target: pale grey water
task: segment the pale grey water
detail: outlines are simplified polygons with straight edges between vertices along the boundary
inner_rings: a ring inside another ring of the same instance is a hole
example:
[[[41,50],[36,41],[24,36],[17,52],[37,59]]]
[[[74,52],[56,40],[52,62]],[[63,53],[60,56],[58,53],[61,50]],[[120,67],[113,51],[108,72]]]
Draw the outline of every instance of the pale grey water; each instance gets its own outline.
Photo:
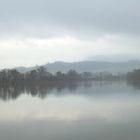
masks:
[[[83,83],[68,85],[69,86],[63,85],[49,88],[43,87],[35,87],[29,88],[25,90],[20,88],[14,89],[11,87],[6,90],[1,87],[0,94],[0,140],[140,140],[140,93],[139,86],[129,85],[124,82],[93,82],[91,83]]]

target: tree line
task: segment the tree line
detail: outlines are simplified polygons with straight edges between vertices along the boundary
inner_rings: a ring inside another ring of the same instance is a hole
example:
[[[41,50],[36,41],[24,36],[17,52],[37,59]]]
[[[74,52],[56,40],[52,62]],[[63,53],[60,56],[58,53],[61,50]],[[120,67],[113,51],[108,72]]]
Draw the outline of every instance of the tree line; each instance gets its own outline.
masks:
[[[15,69],[5,69],[0,71],[0,83],[3,84],[17,84],[26,83],[43,82],[48,82],[65,81],[75,81],[84,80],[82,79],[86,80],[86,79],[88,80],[92,78],[92,74],[88,72],[87,72],[80,74],[73,70],[69,70],[67,73],[63,73],[60,71],[59,71],[55,74],[53,74],[47,71],[48,70],[44,67],[39,67],[39,68],[35,70],[31,70],[30,72],[22,73],[19,72]]]
[[[35,69],[25,73],[21,73],[19,72],[15,69],[4,69],[0,71],[0,84],[8,84],[12,85],[21,84],[38,83],[43,82],[41,83],[50,82],[69,82],[87,80],[116,80],[121,79],[122,75],[116,76],[108,72],[103,72],[92,74],[94,73],[88,72],[79,73],[74,70],[70,70],[66,73],[61,73],[63,72],[59,71],[54,74],[51,73],[47,71],[48,70],[44,67],[40,67],[37,69]]]
[[[4,69],[0,71],[0,84],[14,85],[18,84],[41,83],[50,82],[48,83],[55,82],[65,82],[82,81],[93,81],[110,80],[122,80],[126,79],[130,81],[139,81],[140,79],[140,69],[136,69],[131,72],[129,72],[126,74],[122,74],[114,75],[111,73],[106,71],[102,72],[95,73],[87,72],[79,73],[74,70],[70,70],[66,73],[61,73],[63,72],[59,71],[54,74],[51,73],[47,71],[48,70],[44,67],[40,67],[37,69],[35,69],[25,73],[21,73],[19,72],[15,69]]]
[[[138,81],[136,82],[140,81],[140,69],[135,69],[131,72],[128,72],[127,75],[127,80],[132,81]]]

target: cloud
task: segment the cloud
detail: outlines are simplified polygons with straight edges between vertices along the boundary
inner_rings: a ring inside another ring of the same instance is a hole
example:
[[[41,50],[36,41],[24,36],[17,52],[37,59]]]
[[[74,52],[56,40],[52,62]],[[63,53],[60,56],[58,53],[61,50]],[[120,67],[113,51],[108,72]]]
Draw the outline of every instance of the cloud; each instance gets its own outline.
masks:
[[[30,66],[38,64],[43,64],[48,62],[59,61],[80,61],[80,60],[85,58],[85,55],[87,55],[85,52],[84,46],[81,44],[86,44],[82,41],[81,41],[78,39],[67,36],[63,36],[65,37],[53,38],[48,38],[44,39],[40,38],[36,38],[16,39],[8,39],[10,40],[5,39],[1,39],[0,42],[0,50],[1,48],[0,55],[0,61],[1,67],[7,67],[20,66],[24,65],[26,66]]]
[[[117,57],[115,59],[118,60],[117,56],[128,56],[127,60],[131,58],[138,58],[140,50],[139,46],[140,42],[140,41],[131,39],[132,40],[128,40],[131,42],[130,46],[127,42],[128,38],[124,37],[110,35],[106,35],[93,40],[84,40],[70,36],[51,37],[49,38],[22,38],[14,39],[16,38],[10,39],[0,39],[0,63],[2,68],[7,67],[24,66],[28,66],[39,65],[44,64],[48,62],[61,61],[65,61],[69,62],[78,61],[88,60],[90,59],[94,60],[98,58],[98,60],[104,60],[105,56],[108,56],[108,58],[114,59],[113,57]],[[118,57],[122,59],[124,58],[120,57]]]
[[[65,0],[54,0],[50,1],[46,0],[35,0],[37,1],[30,0],[20,1],[14,0],[10,1],[10,0],[0,1],[0,12],[1,20],[0,18],[1,30],[3,27],[3,33],[6,29],[6,32],[17,32],[21,33],[26,32],[24,33],[31,35],[30,31],[34,33],[31,34],[37,34],[43,32],[43,28],[49,35],[51,31],[55,34],[53,28],[57,28],[61,32],[59,29],[66,29],[62,32],[71,32],[68,30],[79,31],[85,33],[89,33],[96,34],[99,32],[115,33],[138,34],[140,33],[139,27],[140,25],[140,10],[139,8],[140,2],[136,0],[119,0],[115,1],[109,0],[103,1],[105,0],[84,0],[82,1],[78,0],[74,1],[74,0],[69,1]],[[52,28],[49,30],[50,26]],[[37,31],[33,31],[33,29],[36,30]]]
[[[33,0],[26,0],[22,1],[16,0],[6,0],[4,1],[0,1],[0,57],[0,63],[2,67],[17,66],[22,65],[31,66],[29,65],[42,64],[51,61],[79,61],[100,56],[112,56],[110,57],[121,55],[132,56],[131,58],[137,57],[137,59],[139,55],[140,35],[140,10],[139,8],[140,2],[136,0],[118,0],[114,1],[110,0],[85,0],[75,0],[77,1],[71,0],[72,1],[64,0]],[[99,58],[102,59],[103,57]]]

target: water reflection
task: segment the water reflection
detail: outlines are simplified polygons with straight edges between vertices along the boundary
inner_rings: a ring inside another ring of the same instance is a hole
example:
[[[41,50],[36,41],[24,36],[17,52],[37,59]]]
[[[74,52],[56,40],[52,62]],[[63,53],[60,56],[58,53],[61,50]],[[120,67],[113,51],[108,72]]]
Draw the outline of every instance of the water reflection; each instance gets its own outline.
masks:
[[[53,90],[55,89],[58,92],[56,93],[60,93],[63,91],[61,90],[67,89],[72,92],[73,91],[75,91],[81,83],[75,83],[77,82],[69,83],[59,82],[61,83],[52,83],[47,84],[43,83],[45,84],[40,83],[36,84],[32,83],[34,84],[22,85],[21,84],[14,86],[10,86],[4,85],[0,86],[0,97],[1,99],[6,101],[7,100],[13,99],[13,100],[18,98],[21,94],[28,94],[30,95],[39,97],[43,99],[44,98]],[[88,88],[89,87],[89,83],[82,84],[84,85],[84,86]]]
[[[138,81],[127,81],[128,86],[132,86],[135,90],[136,89],[140,90],[140,82]]]
[[[101,140],[138,140],[140,137],[140,97],[140,93],[139,89],[133,88],[133,84],[128,83],[124,82],[92,82],[86,83],[82,82],[80,83],[65,83],[46,85],[47,84],[10,87],[0,87],[0,98],[2,99],[0,102],[0,135],[2,140],[39,140],[69,140],[73,139],[80,140],[94,140],[92,139]]]
[[[133,89],[139,89],[140,91],[140,83],[136,82],[127,82],[129,83],[123,82],[107,82],[103,81],[105,82],[80,82],[64,83],[64,82],[48,84],[44,84],[40,83],[36,84],[20,85],[12,86],[5,86],[7,85],[0,86],[0,99],[5,100],[3,101],[13,100],[17,99],[20,95],[24,94],[31,95],[35,97],[39,97],[39,98],[43,99],[49,94],[51,94],[55,92],[52,91],[56,91],[55,93],[58,97],[59,96],[69,93],[67,94],[78,94],[106,94],[104,93],[110,94],[108,93],[114,94],[114,92],[118,92],[118,94],[123,91],[123,93],[128,93],[132,91],[134,95],[134,92]],[[78,92],[76,91],[80,89],[82,90]],[[140,93],[138,92],[134,91],[136,92],[135,93]],[[129,88],[127,87],[130,86]],[[87,91],[88,88],[88,93]],[[68,92],[65,92],[66,91]]]

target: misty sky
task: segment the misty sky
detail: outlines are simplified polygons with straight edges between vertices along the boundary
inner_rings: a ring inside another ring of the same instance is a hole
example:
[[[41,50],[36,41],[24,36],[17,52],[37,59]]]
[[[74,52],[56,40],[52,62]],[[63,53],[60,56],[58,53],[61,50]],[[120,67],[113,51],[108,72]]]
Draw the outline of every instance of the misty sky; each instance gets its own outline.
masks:
[[[115,61],[135,59],[139,59],[140,51],[140,1],[136,0],[4,0],[0,0],[0,68],[8,67],[25,66],[41,65],[49,62],[60,61],[66,61],[71,62],[75,61],[92,60],[104,60]]]

